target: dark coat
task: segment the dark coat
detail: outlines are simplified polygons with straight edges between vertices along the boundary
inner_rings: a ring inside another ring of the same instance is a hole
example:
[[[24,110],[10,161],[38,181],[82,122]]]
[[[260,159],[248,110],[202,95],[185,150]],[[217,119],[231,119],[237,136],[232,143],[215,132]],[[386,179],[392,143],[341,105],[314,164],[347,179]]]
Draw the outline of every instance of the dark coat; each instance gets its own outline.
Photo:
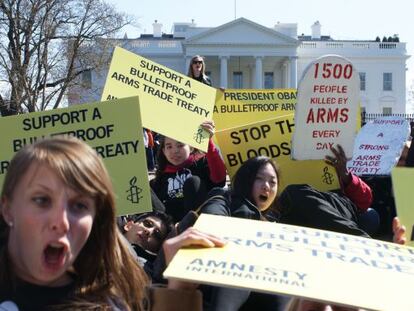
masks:
[[[197,78],[193,78],[196,80],[200,82],[209,86],[211,86],[211,82],[210,78],[206,75],[201,75]]]
[[[202,208],[201,207],[200,213],[212,214],[217,215],[228,216],[240,218],[259,220],[262,219],[261,214],[257,207],[247,199],[232,195],[230,191],[220,188],[215,188],[210,191],[208,200]]]
[[[339,193],[331,192],[322,192],[317,190],[306,184],[300,184],[298,185],[290,185],[286,187],[279,197],[278,202],[280,215],[279,216],[278,222],[293,225],[302,226],[333,231],[360,236],[369,237],[369,235],[358,226],[357,208],[353,202],[347,197]]]

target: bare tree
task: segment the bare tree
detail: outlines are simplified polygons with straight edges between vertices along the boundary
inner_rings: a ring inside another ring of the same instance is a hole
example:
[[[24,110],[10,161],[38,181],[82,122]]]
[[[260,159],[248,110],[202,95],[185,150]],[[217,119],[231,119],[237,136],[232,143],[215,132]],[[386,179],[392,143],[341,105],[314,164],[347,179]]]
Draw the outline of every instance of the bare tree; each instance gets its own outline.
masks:
[[[109,50],[103,45],[110,44],[110,40],[105,40],[113,35],[123,27],[132,22],[131,17],[123,13],[117,12],[114,7],[100,0],[0,0],[0,114],[4,116],[59,107],[65,100],[65,96],[69,88],[78,80],[76,78],[86,70],[97,68],[107,62],[108,56],[99,52]]]

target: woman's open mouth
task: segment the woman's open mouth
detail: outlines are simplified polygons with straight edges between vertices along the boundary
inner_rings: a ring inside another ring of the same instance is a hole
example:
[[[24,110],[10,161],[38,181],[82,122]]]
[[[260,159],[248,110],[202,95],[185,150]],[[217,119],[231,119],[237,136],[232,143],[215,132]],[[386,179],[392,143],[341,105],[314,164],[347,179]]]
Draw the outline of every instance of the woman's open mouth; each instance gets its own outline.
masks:
[[[262,202],[266,202],[268,199],[268,195],[260,194],[259,196],[259,200]]]
[[[68,247],[64,244],[56,242],[52,242],[54,243],[49,243],[45,248],[43,252],[44,263],[47,269],[52,270],[57,270],[63,267],[65,263],[65,260],[67,252]]]

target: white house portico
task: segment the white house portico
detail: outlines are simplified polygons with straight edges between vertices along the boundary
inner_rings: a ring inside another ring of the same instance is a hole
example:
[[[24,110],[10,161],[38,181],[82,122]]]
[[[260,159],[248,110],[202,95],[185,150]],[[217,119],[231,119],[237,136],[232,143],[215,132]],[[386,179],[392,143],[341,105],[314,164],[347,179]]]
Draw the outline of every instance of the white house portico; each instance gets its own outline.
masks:
[[[210,29],[206,31],[188,38],[182,43],[186,61],[185,66],[185,70],[187,70],[191,56],[198,54],[204,56],[208,65],[207,69],[211,74],[212,81],[219,81],[216,85],[226,88],[232,87],[233,76],[229,74],[235,69],[241,74],[243,85],[248,85],[254,88],[263,88],[263,71],[273,73],[280,87],[297,88],[297,49],[300,44],[300,41],[269,28],[263,26],[243,18],[240,18],[218,27]]]

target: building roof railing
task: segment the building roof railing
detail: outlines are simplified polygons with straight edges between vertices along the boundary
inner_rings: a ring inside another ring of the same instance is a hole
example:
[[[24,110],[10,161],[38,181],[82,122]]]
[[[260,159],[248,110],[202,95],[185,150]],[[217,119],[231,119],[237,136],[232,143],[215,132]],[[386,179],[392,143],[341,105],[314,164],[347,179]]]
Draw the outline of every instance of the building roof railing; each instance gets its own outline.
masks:
[[[400,52],[405,53],[406,49],[406,44],[403,42],[388,42],[352,41],[303,41],[299,47],[299,49],[305,50],[320,49],[346,49],[371,50],[375,51],[388,50],[386,51],[393,50]]]

